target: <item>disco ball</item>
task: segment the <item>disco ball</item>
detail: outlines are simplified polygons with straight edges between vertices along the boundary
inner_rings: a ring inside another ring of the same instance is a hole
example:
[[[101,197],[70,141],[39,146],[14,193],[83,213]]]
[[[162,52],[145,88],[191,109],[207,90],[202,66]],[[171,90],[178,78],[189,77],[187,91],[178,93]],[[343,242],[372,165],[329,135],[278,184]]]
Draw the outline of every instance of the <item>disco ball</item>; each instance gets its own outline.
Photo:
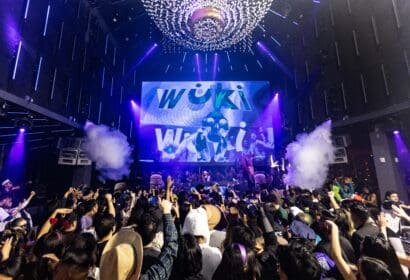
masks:
[[[251,33],[266,14],[274,0],[142,0],[143,5],[149,15],[164,35],[177,44],[192,50],[207,51],[214,51],[228,48],[242,41]]]

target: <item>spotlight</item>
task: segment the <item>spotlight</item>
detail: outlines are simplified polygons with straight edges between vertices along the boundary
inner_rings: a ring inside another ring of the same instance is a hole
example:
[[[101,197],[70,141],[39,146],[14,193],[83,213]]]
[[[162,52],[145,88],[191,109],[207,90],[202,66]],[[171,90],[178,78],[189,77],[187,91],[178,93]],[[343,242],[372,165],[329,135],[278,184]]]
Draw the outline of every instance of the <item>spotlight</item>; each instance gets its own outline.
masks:
[[[16,119],[14,123],[15,127],[17,127],[18,128],[20,132],[25,132],[25,131],[30,129],[33,125],[33,120],[27,117],[23,117],[23,118]]]
[[[393,134],[396,135],[400,134],[400,131],[399,130],[395,130],[394,129]]]
[[[24,133],[26,129],[24,128],[20,128],[19,131],[20,133]]]

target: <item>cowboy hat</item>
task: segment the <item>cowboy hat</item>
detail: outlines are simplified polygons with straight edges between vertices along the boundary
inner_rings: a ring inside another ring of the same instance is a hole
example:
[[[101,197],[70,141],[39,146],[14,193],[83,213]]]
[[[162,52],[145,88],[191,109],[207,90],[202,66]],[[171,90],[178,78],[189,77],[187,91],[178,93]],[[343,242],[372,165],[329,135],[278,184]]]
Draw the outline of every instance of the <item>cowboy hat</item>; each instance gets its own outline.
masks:
[[[110,239],[106,245],[103,251],[100,263],[100,280],[135,280],[139,279],[142,267],[143,253],[143,248],[141,236],[138,233],[131,229],[125,229],[121,230]]]

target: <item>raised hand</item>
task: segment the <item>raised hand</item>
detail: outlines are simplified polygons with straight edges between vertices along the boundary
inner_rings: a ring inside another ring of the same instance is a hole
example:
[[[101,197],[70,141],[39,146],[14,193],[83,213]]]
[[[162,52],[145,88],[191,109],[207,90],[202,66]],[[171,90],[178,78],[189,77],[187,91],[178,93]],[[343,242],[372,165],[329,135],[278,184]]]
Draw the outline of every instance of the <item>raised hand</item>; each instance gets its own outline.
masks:
[[[12,249],[12,245],[13,237],[9,237],[11,238],[7,238],[4,242],[1,249],[1,254],[2,258],[1,261],[3,262],[9,259],[11,250]]]
[[[163,199],[161,200],[160,201],[160,206],[163,211],[163,214],[170,214],[171,212],[172,207],[174,206],[172,204],[169,200]]]

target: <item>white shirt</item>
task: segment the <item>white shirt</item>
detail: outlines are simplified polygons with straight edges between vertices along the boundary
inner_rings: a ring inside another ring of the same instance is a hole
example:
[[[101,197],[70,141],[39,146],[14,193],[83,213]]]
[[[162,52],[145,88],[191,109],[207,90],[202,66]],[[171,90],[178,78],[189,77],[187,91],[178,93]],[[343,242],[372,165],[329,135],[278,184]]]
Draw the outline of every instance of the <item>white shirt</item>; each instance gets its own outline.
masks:
[[[220,250],[218,248],[212,247],[206,244],[200,244],[200,246],[202,253],[202,262],[203,264],[201,272],[205,280],[212,280],[213,274],[214,274],[222,259],[222,255]]]

